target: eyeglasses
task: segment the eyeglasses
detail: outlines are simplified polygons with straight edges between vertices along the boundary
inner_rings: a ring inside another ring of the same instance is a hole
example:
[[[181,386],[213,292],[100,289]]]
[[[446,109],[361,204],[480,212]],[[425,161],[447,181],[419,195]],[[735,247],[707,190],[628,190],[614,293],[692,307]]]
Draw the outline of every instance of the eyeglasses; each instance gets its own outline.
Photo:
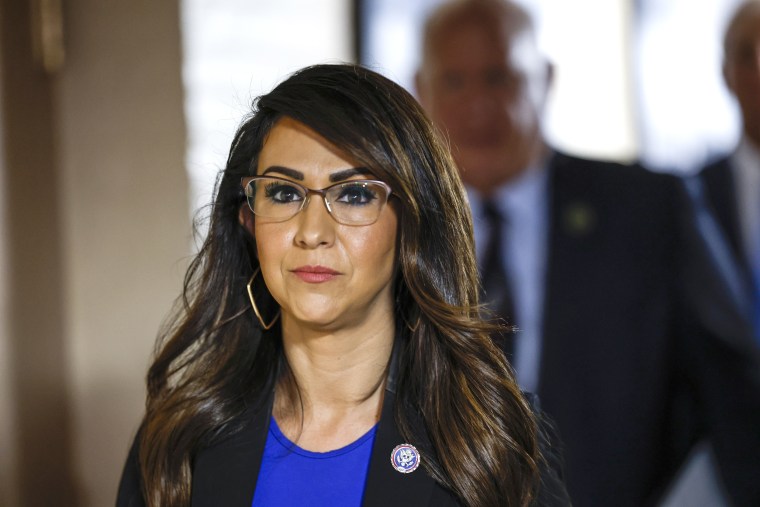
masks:
[[[311,195],[315,194],[321,196],[328,212],[336,222],[346,225],[370,225],[376,222],[391,193],[391,189],[385,182],[373,180],[351,180],[334,184],[323,189],[311,189],[287,179],[265,176],[255,176],[241,178],[249,207],[255,215],[275,221],[285,221],[293,217],[306,207]]]

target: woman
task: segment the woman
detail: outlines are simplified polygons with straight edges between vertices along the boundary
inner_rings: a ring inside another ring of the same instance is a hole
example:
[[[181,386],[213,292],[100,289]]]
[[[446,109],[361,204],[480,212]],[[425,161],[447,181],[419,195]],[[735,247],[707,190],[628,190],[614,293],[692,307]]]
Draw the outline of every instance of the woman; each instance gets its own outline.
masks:
[[[540,452],[536,417],[517,387],[506,360],[489,338],[492,326],[480,320],[471,221],[463,189],[448,153],[414,99],[397,85],[371,71],[352,65],[320,65],[301,70],[259,99],[252,115],[237,131],[217,192],[208,237],[185,280],[184,305],[160,341],[158,354],[149,372],[147,411],[122,477],[117,505],[179,506],[184,505],[445,505],[489,506],[567,503],[564,488]]]

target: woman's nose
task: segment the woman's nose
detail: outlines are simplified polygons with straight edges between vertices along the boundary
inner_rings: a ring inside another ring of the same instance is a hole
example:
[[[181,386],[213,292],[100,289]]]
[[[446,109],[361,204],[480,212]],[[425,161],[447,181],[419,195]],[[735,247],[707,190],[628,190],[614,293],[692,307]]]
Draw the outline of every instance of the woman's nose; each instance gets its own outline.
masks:
[[[312,195],[307,197],[304,207],[299,214],[295,217],[298,222],[298,227],[295,238],[296,243],[307,248],[330,245],[334,240],[336,222],[330,215],[322,196],[316,195]]]

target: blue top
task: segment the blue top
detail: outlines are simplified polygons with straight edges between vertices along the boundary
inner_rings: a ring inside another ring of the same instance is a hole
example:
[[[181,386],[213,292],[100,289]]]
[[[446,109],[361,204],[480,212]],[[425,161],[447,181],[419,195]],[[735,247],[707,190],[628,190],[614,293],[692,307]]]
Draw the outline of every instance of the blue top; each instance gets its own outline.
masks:
[[[286,438],[279,428],[274,418],[271,418],[269,429],[253,500],[252,507],[296,507],[355,507],[361,505],[377,425],[356,441],[340,449],[322,453],[304,450]]]

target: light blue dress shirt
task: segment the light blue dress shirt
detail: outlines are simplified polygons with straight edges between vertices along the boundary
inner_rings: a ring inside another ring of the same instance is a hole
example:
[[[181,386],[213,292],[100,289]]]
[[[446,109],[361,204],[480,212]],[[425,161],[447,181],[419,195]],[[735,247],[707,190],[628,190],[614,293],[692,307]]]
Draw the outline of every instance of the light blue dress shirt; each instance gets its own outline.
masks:
[[[527,170],[516,179],[497,189],[492,196],[505,219],[502,233],[507,253],[503,260],[505,269],[510,279],[516,322],[518,329],[515,338],[513,364],[520,387],[526,391],[537,392],[538,388],[541,353],[541,342],[547,256],[549,204],[548,195],[548,172],[544,164]],[[468,195],[473,216],[475,239],[478,262],[482,264],[489,232],[487,219],[483,215],[482,197],[473,189],[468,188]]]

